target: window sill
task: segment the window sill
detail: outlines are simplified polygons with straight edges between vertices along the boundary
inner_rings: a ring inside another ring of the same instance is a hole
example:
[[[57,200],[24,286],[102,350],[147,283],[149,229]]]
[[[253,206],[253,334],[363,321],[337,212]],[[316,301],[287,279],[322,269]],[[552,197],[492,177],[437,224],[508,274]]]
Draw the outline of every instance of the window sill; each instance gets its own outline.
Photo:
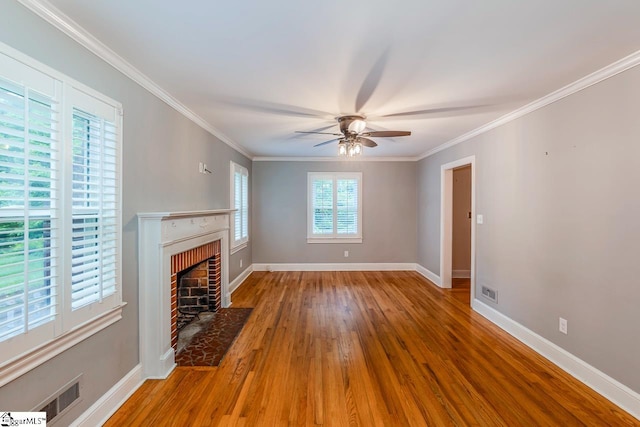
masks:
[[[321,244],[325,243],[332,244],[361,244],[363,240],[361,237],[352,237],[348,238],[334,237],[307,237],[307,244]]]
[[[231,255],[234,254],[239,251],[246,248],[248,245],[248,241],[236,245],[238,246],[231,247],[230,252]]]
[[[121,305],[108,311],[68,332],[42,345],[7,362],[0,367],[0,387],[1,387],[49,360],[74,346],[84,340],[118,321],[122,318],[122,310],[126,303],[122,303]]]

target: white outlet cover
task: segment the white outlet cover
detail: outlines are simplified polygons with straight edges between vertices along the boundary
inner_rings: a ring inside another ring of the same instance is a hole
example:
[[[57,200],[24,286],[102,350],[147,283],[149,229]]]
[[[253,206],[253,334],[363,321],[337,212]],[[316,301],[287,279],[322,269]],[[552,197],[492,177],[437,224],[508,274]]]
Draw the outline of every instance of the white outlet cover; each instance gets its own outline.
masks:
[[[477,217],[477,224],[483,224],[483,216],[482,214],[478,214]]]
[[[349,257],[349,251],[345,250],[344,253],[344,257]]]
[[[565,334],[569,333],[568,332],[568,324],[566,319],[560,317],[559,320],[559,331]]]

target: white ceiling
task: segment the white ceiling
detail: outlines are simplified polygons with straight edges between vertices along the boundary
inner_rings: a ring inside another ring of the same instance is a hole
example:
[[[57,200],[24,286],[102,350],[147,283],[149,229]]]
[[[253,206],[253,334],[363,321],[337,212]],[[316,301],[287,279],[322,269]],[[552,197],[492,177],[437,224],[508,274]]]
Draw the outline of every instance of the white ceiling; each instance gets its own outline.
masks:
[[[634,0],[314,0],[224,0],[49,0],[55,6],[191,110],[252,155],[260,157],[335,157],[337,145],[313,146],[332,137],[321,135],[299,135],[294,131],[337,131],[336,115],[359,112],[367,116],[370,130],[412,130],[410,138],[376,138],[379,147],[365,150],[365,156],[416,157],[640,49],[640,1]],[[398,115],[412,110],[425,113],[408,116]]]

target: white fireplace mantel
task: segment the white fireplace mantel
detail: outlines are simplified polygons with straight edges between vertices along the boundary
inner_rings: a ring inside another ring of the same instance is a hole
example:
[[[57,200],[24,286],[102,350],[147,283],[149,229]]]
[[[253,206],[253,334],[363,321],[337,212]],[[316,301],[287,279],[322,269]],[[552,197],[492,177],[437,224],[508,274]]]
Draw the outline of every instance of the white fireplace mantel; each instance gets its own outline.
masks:
[[[175,355],[171,343],[171,294],[170,269],[171,256],[217,240],[221,240],[221,279],[222,307],[229,307],[231,303],[228,280],[229,232],[229,216],[236,210],[223,209],[219,210],[138,213],[139,257],[139,286],[140,360],[144,378],[166,378],[175,367]]]

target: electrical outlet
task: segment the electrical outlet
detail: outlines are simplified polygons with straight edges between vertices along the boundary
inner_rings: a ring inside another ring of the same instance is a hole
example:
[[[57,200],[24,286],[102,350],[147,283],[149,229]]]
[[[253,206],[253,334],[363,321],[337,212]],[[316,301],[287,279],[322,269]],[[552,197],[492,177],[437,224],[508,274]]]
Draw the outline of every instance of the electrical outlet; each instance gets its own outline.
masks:
[[[559,330],[561,333],[568,334],[568,324],[567,320],[561,317],[559,319]]]
[[[240,267],[244,266],[243,265],[243,259],[240,259]]]
[[[344,255],[345,259],[347,257],[349,257],[349,251],[347,250],[344,251]]]
[[[199,162],[199,173],[204,173],[204,167],[203,162]]]
[[[483,224],[484,220],[484,219],[482,214],[478,214],[477,217],[477,224]]]

